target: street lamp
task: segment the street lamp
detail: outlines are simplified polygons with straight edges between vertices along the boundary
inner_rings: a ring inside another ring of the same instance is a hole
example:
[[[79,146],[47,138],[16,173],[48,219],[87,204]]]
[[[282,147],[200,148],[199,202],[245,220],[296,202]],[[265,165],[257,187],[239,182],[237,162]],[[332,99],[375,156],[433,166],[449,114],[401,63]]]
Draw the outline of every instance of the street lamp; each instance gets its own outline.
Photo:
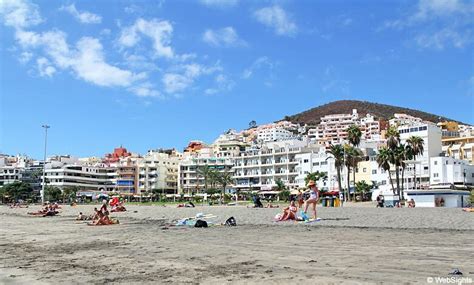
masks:
[[[47,133],[50,126],[45,124],[46,125],[42,125],[45,131],[45,138],[44,151],[43,170],[43,177],[41,195],[41,199],[42,203],[46,202],[44,201],[45,195],[44,195],[46,179],[45,178],[45,170],[46,162],[47,144]]]

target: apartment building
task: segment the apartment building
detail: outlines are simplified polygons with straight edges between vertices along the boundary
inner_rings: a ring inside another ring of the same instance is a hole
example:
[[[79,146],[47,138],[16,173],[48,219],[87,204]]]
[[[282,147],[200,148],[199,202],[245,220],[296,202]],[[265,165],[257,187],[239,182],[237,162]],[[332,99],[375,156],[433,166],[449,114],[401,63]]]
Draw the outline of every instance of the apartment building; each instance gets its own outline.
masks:
[[[405,143],[408,138],[412,136],[416,136],[421,137],[424,141],[424,154],[416,157],[416,161],[410,162],[408,164],[405,172],[406,184],[408,189],[412,189],[414,180],[415,172],[416,170],[417,187],[429,187],[430,179],[430,157],[437,157],[441,155],[442,149],[441,141],[442,135],[441,129],[435,125],[430,123],[416,123],[411,125],[403,125],[398,127],[401,143]]]
[[[298,175],[296,168],[298,161],[295,156],[301,152],[307,143],[296,140],[286,140],[288,141],[271,142],[263,144],[259,146],[256,145],[247,149],[238,156],[234,158],[234,169],[235,188],[242,191],[257,190],[270,190],[276,187],[276,180],[282,180],[288,188],[293,189],[298,187],[296,179]]]
[[[402,113],[395,113],[393,117],[389,121],[389,125],[392,126],[402,126],[409,125],[420,124],[424,121],[420,118],[416,117],[406,114]]]
[[[328,179],[324,180],[317,181],[318,187],[323,190],[338,191],[339,187],[337,177],[337,173],[335,167],[335,162],[333,158],[326,153],[326,147],[307,147],[302,149],[302,152],[295,155],[295,158],[298,163],[295,167],[296,171],[297,171],[296,182],[299,188],[305,188],[305,180],[306,176],[310,173],[318,172],[322,173],[322,172],[326,173]],[[342,185],[344,185],[345,180],[343,179]]]
[[[370,186],[373,182],[378,186],[390,184],[388,172],[380,168],[376,160],[376,155],[372,155],[368,157],[368,160],[360,161],[356,170],[356,182],[362,181],[366,181]]]
[[[67,187],[77,187],[80,191],[78,195],[82,194],[92,196],[97,193],[105,191],[114,191],[115,189],[114,179],[115,173],[115,169],[110,167],[96,166],[72,165],[68,164],[52,168],[51,164],[47,164],[45,169],[46,185],[54,186],[63,190]]]
[[[453,158],[451,157],[432,157],[430,161],[431,169],[431,184],[443,184],[466,185],[474,185],[474,165],[470,165],[467,161]]]
[[[327,146],[331,144],[341,144],[346,142],[348,137],[347,129],[351,126],[354,125],[358,126],[361,130],[363,139],[369,141],[379,141],[382,127],[381,123],[373,116],[369,114],[361,118],[358,113],[354,108],[351,114],[337,114],[327,115],[321,118],[321,121],[317,128],[308,130],[308,137],[311,139],[316,140],[320,146]]]
[[[470,136],[468,137],[448,138],[442,139],[442,149],[444,153],[448,156],[456,159],[465,160],[473,165],[474,161],[474,136]]]
[[[152,190],[157,189],[161,191],[165,194],[176,194],[177,192],[179,163],[182,155],[174,150],[150,150],[143,158],[138,160],[137,164],[138,170],[138,193],[150,193]]]
[[[192,194],[193,193],[204,193],[205,189],[205,179],[199,174],[198,169],[202,167],[208,167],[211,169],[221,172],[232,172],[233,162],[232,158],[216,157],[212,152],[208,152],[197,155],[185,157],[180,161],[178,175],[178,193]]]
[[[257,131],[257,141],[260,142],[271,142],[276,141],[287,140],[295,137],[295,136],[292,132],[285,129],[281,127],[273,127],[271,128],[264,128]]]

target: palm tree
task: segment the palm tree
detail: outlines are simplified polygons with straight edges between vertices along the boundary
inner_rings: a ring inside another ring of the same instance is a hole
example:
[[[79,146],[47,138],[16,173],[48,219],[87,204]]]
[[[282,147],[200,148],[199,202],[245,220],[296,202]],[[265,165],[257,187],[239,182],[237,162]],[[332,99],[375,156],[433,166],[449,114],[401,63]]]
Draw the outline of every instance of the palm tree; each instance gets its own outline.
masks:
[[[202,177],[204,180],[204,184],[205,192],[207,192],[208,188],[208,179],[209,181],[211,171],[212,171],[210,167],[206,164],[206,165],[198,167],[196,171],[197,175],[197,185],[199,185],[199,177]]]
[[[341,194],[343,192],[342,188],[341,175],[341,171],[344,164],[344,149],[342,145],[331,145],[329,150],[326,151],[326,153],[332,155],[335,160],[335,166],[337,174],[338,184],[339,190]],[[344,196],[347,201],[347,195],[344,195]]]
[[[362,135],[362,133],[359,127],[355,125],[351,125],[347,130],[348,135],[348,139],[349,143],[353,145],[354,147],[358,147],[360,143]]]
[[[392,155],[391,150],[384,146],[379,149],[379,152],[376,157],[376,160],[380,168],[388,172],[389,176],[390,184],[391,184],[393,193],[395,194],[395,190],[392,179],[390,170],[391,164],[391,159]]]
[[[364,201],[364,198],[369,192],[372,187],[364,180],[360,181],[359,180],[356,184],[355,182],[355,192],[360,193],[361,195],[361,201]]]
[[[413,159],[416,160],[416,157],[419,155],[423,155],[424,149],[424,141],[421,137],[417,136],[410,136],[406,141],[406,142],[411,148],[413,156]],[[416,164],[414,167],[414,187],[412,188],[416,189]]]
[[[234,183],[234,180],[231,172],[230,172],[224,171],[226,172],[217,172],[217,178],[219,183],[223,186],[223,190],[222,197],[224,197],[226,188],[226,186]]]
[[[282,191],[286,190],[286,186],[282,180],[281,179],[277,179],[276,182],[276,190],[278,191]]]
[[[309,173],[307,174],[304,180],[305,181],[305,185],[307,185],[310,180],[317,182],[321,179],[324,181],[328,179],[327,174],[326,172],[322,172],[316,171],[317,172]]]
[[[389,127],[386,133],[387,145],[389,149],[393,149],[397,147],[400,142],[400,135],[397,128],[398,127],[392,126],[390,127]]]

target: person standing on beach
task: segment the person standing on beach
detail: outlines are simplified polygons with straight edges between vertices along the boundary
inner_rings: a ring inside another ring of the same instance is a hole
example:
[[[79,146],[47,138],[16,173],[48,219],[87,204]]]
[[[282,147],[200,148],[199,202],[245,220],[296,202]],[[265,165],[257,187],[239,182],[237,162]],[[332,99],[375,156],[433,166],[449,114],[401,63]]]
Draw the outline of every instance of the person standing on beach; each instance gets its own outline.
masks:
[[[306,214],[309,206],[311,203],[312,207],[314,216],[314,219],[317,219],[317,215],[316,206],[319,200],[319,191],[314,181],[312,180],[310,180],[307,185],[310,189],[310,194],[309,198],[305,201],[305,209],[304,213]]]

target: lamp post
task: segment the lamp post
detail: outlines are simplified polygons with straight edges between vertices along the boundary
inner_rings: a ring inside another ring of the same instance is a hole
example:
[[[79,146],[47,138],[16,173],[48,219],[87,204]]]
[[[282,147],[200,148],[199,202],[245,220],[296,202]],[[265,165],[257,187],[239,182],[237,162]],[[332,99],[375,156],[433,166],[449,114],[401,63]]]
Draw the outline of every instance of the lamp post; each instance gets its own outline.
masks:
[[[50,126],[45,124],[46,125],[42,125],[45,131],[45,136],[44,151],[43,170],[42,182],[41,199],[42,203],[44,203],[45,193],[45,182],[46,184],[45,173],[46,160],[47,150],[47,133]]]

